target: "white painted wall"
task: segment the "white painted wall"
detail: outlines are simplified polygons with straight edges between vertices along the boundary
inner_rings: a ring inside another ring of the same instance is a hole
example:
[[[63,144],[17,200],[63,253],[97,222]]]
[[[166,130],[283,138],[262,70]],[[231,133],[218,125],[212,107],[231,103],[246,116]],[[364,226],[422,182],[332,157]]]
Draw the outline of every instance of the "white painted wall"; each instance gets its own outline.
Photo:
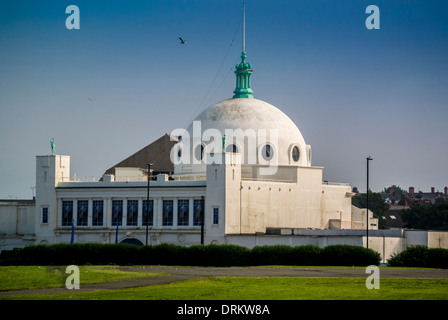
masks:
[[[433,248],[448,248],[448,232],[446,231],[428,231],[428,247]]]
[[[320,224],[320,229],[326,229],[331,228],[330,224],[330,220],[339,220],[339,229],[352,229],[352,225],[351,190],[350,186],[346,185],[334,185],[322,184],[322,212]]]
[[[0,217],[0,234],[15,234],[17,231],[18,225],[17,221],[18,217],[18,207],[19,206],[8,203],[0,203],[0,208],[1,212]]]
[[[388,259],[392,257],[392,255],[399,253],[405,249],[405,242],[403,238],[399,237],[385,237],[369,236],[369,248],[374,250],[380,253],[383,263],[386,263]],[[364,237],[363,242],[365,245],[366,241],[366,237]]]
[[[418,245],[423,245],[427,246],[428,244],[428,232],[424,230],[407,230],[405,231],[406,237],[406,246],[408,247]]]
[[[261,180],[255,178],[241,180],[239,188],[241,196],[235,198],[241,202],[239,207],[235,204],[236,209],[231,212],[227,211],[226,219],[236,222],[228,225],[226,234],[264,233],[267,227],[288,228],[313,228],[322,229],[329,228],[329,219],[341,219],[348,224],[344,227],[350,228],[351,219],[351,191],[349,186],[343,185],[322,185],[322,167],[289,167],[295,170],[293,182]],[[234,184],[234,190],[238,190],[238,185]],[[238,225],[241,220],[241,226]]]
[[[9,234],[7,235],[17,234],[21,235],[28,234],[34,234],[34,223],[35,205],[24,205],[17,202],[0,202],[0,234]]]
[[[36,243],[54,243],[55,232],[55,227],[57,226],[58,214],[56,196],[56,191],[55,187],[61,182],[70,177],[70,156],[58,155],[46,155],[44,156],[36,156],[36,197],[35,220]],[[42,208],[48,207],[48,223],[42,223]]]

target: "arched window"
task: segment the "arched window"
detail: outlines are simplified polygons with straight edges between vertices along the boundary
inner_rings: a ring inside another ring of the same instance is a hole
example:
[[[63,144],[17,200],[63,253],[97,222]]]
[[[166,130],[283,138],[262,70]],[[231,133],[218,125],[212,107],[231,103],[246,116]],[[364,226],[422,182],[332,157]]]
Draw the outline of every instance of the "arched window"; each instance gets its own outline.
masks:
[[[298,162],[300,158],[300,152],[298,147],[296,146],[294,146],[292,150],[292,158],[294,162]]]
[[[269,161],[273,159],[274,154],[274,150],[271,145],[267,144],[262,148],[262,156],[265,161]]]
[[[139,246],[141,246],[144,244],[141,241],[135,238],[127,238],[125,239],[119,243],[123,243],[132,244]]]

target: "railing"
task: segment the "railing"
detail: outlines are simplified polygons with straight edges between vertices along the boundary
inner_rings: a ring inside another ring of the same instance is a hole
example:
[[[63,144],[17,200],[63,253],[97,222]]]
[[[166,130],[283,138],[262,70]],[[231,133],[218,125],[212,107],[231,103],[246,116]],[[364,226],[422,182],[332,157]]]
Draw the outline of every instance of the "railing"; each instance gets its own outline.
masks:
[[[148,181],[148,178],[145,176],[119,176],[118,178],[116,175],[114,181],[117,182],[125,182],[142,181]]]
[[[62,177],[59,182],[100,182],[100,178],[104,180],[104,177],[82,177],[75,176],[71,177]],[[147,181],[147,177],[145,176],[115,176],[113,180],[110,182],[130,182]],[[153,176],[151,180],[155,180]]]
[[[272,182],[289,183],[293,183],[297,182],[292,179],[287,180],[283,179],[278,179],[274,178],[270,179],[266,178],[258,178],[246,177],[242,177],[241,180],[246,181],[253,181],[268,182]]]
[[[62,177],[60,180],[60,182],[97,182],[99,181],[101,177],[94,177],[96,176],[90,177],[80,177],[74,176],[72,177]]]
[[[324,181],[323,184],[324,185],[340,186],[349,186],[349,183],[342,183],[332,182]]]
[[[171,177],[176,181],[191,180],[197,181],[195,180],[206,180],[206,176],[204,175],[175,175]]]

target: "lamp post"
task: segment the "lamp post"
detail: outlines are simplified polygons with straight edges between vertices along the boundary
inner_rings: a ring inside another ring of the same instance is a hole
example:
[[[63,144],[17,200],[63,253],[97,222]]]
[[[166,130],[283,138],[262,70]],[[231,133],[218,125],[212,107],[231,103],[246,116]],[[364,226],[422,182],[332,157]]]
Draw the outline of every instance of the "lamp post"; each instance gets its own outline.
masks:
[[[202,211],[201,218],[201,245],[204,245],[204,241],[205,217],[205,207],[204,196],[201,196],[201,204],[202,208],[201,213]]]
[[[368,249],[369,247],[369,240],[368,236],[369,232],[369,161],[373,160],[374,159],[370,156],[366,158],[367,160],[367,189],[366,193],[367,197],[366,198],[367,205],[366,228],[366,245]]]
[[[149,199],[150,181],[150,167],[154,164],[148,163],[148,173],[147,182],[148,180],[147,187],[147,201],[145,213],[146,221],[146,245],[148,245],[148,236],[149,218]]]

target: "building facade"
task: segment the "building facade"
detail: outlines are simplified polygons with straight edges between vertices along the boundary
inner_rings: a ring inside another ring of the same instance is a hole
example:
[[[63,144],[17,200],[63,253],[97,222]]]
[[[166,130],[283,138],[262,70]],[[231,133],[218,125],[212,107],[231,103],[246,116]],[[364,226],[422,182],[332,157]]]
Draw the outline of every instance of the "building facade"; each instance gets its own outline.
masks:
[[[97,181],[83,181],[70,176],[70,156],[50,154],[36,157],[36,196],[34,204],[34,219],[28,219],[21,244],[12,241],[13,215],[0,213],[3,249],[30,244],[77,243],[97,242],[102,243],[129,242],[139,244],[171,243],[189,245],[202,243],[209,244],[237,243],[245,236],[262,236],[269,242],[276,230],[356,230],[377,228],[371,213],[352,207],[351,202],[352,193],[349,184],[322,182],[323,167],[312,166],[311,146],[307,144],[296,124],[278,108],[264,101],[255,99],[251,87],[252,66],[247,62],[244,44],[240,64],[235,66],[236,84],[233,98],[216,103],[202,112],[187,129],[175,129],[152,147],[145,148],[111,168]],[[146,165],[155,159],[156,174],[151,178]],[[165,148],[167,137],[171,137],[169,151]]]
[[[221,152],[222,162],[208,165],[204,176],[175,175],[159,174],[149,182],[136,178],[141,176],[123,176],[106,175],[99,181],[89,182],[70,179],[70,157],[61,155],[36,156],[36,186],[34,243],[69,243],[74,229],[74,242],[98,242],[102,243],[129,242],[144,244],[174,243],[188,245],[200,243],[202,234],[206,243],[227,243],[226,238],[233,235],[250,234],[266,234],[266,229],[279,228],[322,229],[363,229],[362,216],[351,204],[351,194],[349,185],[322,184],[322,168],[279,167],[278,171],[286,170],[290,179],[261,179],[257,176],[258,166],[251,167],[254,176],[244,175],[244,167],[238,160],[241,154]],[[133,169],[127,168],[126,175]]]

